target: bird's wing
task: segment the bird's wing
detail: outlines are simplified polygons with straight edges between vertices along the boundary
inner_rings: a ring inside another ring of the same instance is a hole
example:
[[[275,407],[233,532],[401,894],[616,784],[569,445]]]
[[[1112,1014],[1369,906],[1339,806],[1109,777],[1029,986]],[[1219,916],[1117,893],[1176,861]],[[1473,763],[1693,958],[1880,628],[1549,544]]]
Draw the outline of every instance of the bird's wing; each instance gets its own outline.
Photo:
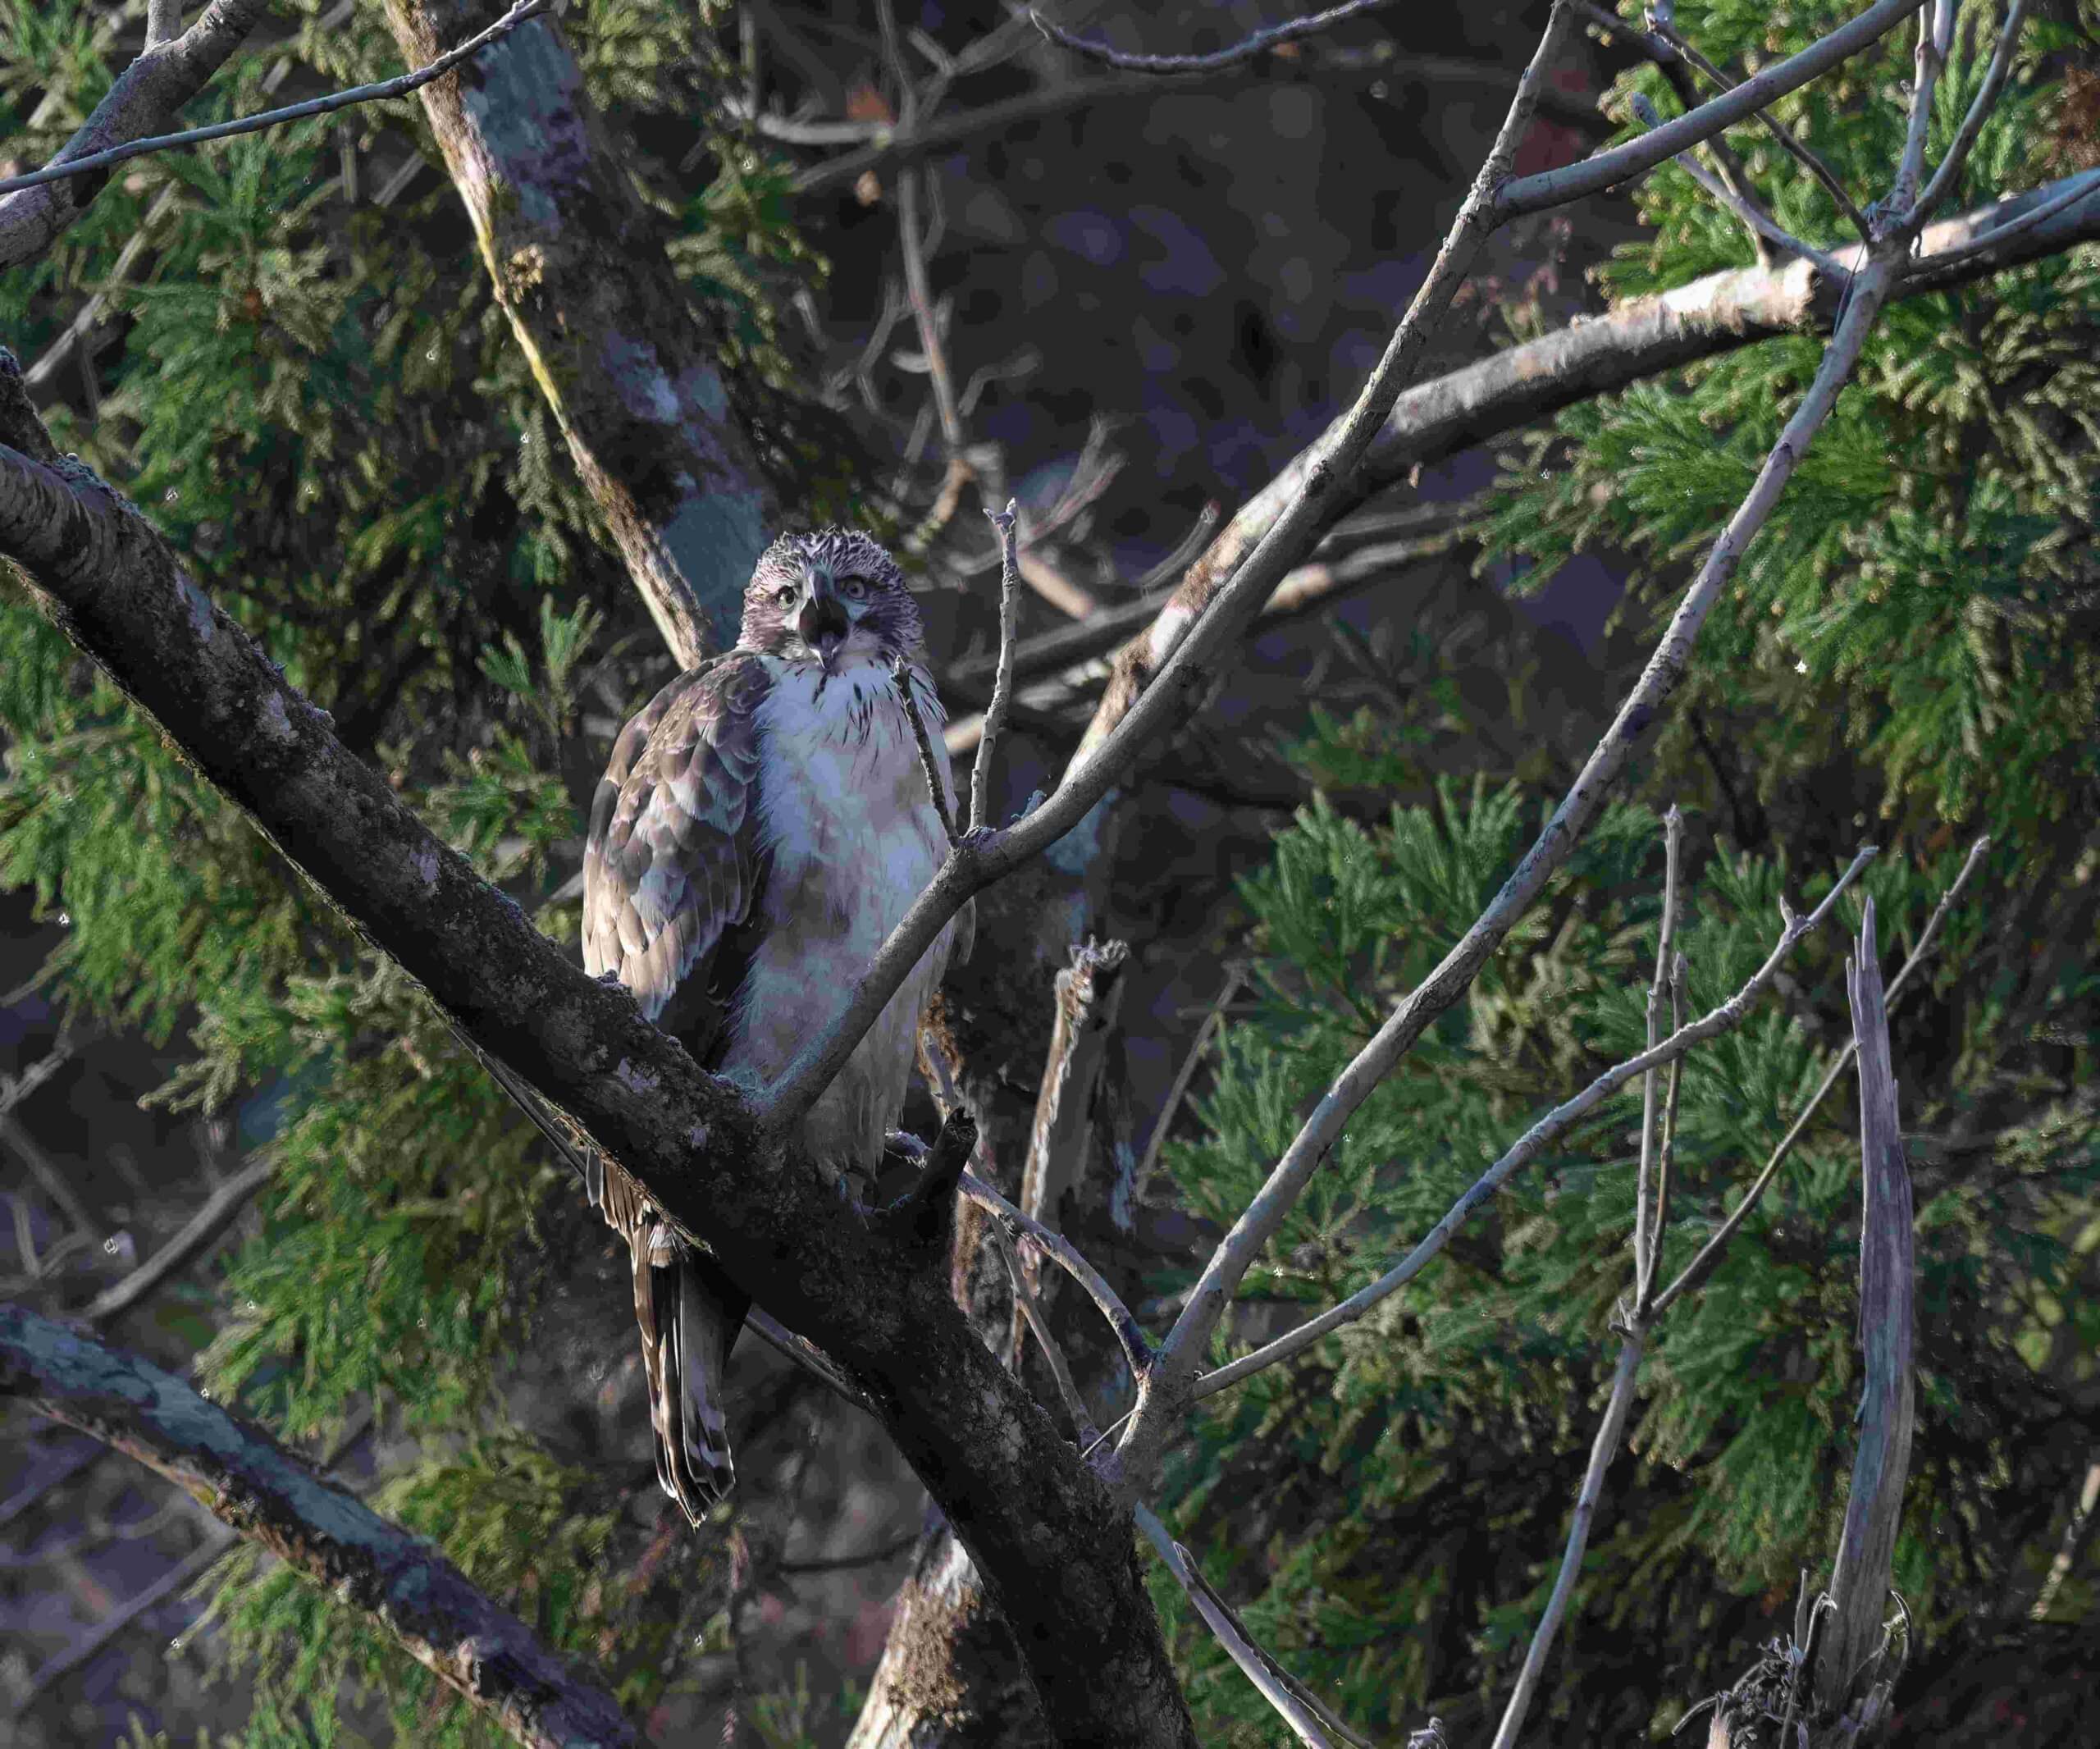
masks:
[[[756,843],[759,756],[756,713],[770,683],[760,657],[739,650],[676,679],[622,730],[594,798],[584,856],[582,943],[585,970],[596,977],[610,972],[633,993],[645,1014],[683,1041],[701,1064],[710,1066],[728,998],[742,977],[743,955],[719,951],[753,916],[762,874]]]
[[[758,751],[756,714],[768,683],[763,664],[749,652],[734,651],[675,680],[623,729],[593,801],[584,859],[583,955],[587,973],[614,975],[649,1016],[684,1041],[703,1066],[713,1066],[728,1001],[744,975],[763,873],[756,848]],[[660,1483],[696,1524],[734,1480],[720,1391],[728,1352],[749,1303],[710,1257],[687,1245],[619,1165],[594,1153],[587,1181],[591,1201],[628,1244]]]

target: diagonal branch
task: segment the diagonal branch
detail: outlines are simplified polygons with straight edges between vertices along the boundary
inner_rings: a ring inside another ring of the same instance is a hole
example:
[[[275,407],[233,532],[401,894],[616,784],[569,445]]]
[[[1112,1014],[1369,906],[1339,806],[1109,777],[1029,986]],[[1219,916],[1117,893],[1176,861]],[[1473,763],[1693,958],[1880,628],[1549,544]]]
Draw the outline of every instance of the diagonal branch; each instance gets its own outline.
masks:
[[[1170,74],[1217,71],[1253,59],[1279,47],[1311,36],[1350,18],[1385,8],[1395,0],[1344,0],[1340,3],[1317,13],[1257,30],[1224,49],[1205,53],[1146,54],[1121,52],[1105,43],[1081,38],[1044,17],[1039,11],[1031,8],[1028,16],[1048,40],[1089,60],[1121,70],[1153,74]]]
[[[0,360],[0,551],[21,564],[36,601],[162,727],[198,769],[478,1042],[569,1114],[684,1232],[706,1237],[740,1287],[830,1354],[868,1392],[884,1427],[951,1521],[1022,1647],[1051,1728],[1077,1741],[1188,1749],[1191,1728],[1156,1622],[1129,1557],[1127,1513],[970,1330],[937,1270],[900,1268],[893,1235],[874,1223],[840,1219],[838,1199],[813,1170],[763,1135],[740,1088],[704,1073],[620,991],[587,977],[506,897],[435,837],[382,778],[344,749],[326,719],[289,686],[242,628],[210,603],[141,515],[75,460],[52,454],[11,359]],[[691,1170],[695,1149],[705,1148],[709,1170]]]
[[[1869,900],[1847,980],[1859,1067],[1863,1197],[1858,1341],[1865,1360],[1859,1431],[1845,1519],[1830,1589],[1835,1605],[1813,1674],[1817,1699],[1825,1715],[1836,1715],[1874,1682],[1907,1473],[1913,1425],[1914,1277],[1911,1188],[1904,1153],[1872,904]]]
[[[60,166],[126,144],[167,126],[205,85],[252,30],[267,10],[267,0],[212,0],[193,25],[174,41],[149,48],[120,75],[88,119],[53,161]],[[87,181],[57,180],[0,198],[0,270],[39,258],[79,219],[107,180],[91,172]]]
[[[1902,238],[1893,236],[1879,243],[1868,267],[1854,279],[1851,302],[1815,377],[1734,516],[1710,551],[1637,683],[1533,846],[1480,917],[1422,983],[1404,999],[1315,1107],[1261,1191],[1214,1254],[1162,1349],[1162,1372],[1189,1377],[1245,1272],[1266,1248],[1356,1109],[1438,1016],[1456,1002],[1553,873],[1564,862],[1683,674],[1699,632],[1753,538],[1769,518],[1799,462],[1851,372],[1906,250]],[[1142,1412],[1129,1437],[1139,1436],[1148,1418]]]
[[[353,1495],[322,1477],[272,1438],[150,1363],[19,1307],[0,1305],[0,1391],[93,1436],[174,1482],[235,1529],[341,1597],[372,1614],[412,1655],[521,1744],[534,1749],[638,1748],[644,1740],[604,1688],[572,1671],[515,1616],[496,1605],[427,1543],[377,1517]]]
[[[1443,1250],[1459,1227],[1511,1176],[1610,1095],[1638,1075],[1677,1061],[1695,1045],[1739,1025],[1798,940],[1819,926],[1876,852],[1869,847],[1859,853],[1815,910],[1804,917],[1789,913],[1779,939],[1767,959],[1740,989],[1708,1014],[1681,1027],[1653,1047],[1609,1068],[1577,1094],[1541,1117],[1466,1190],[1407,1256],[1375,1281],[1333,1308],[1254,1351],[1198,1378],[1189,1392],[1191,1400],[1200,1400],[1302,1350],[1338,1327],[1354,1321],[1413,1279]]]
[[[39,170],[0,180],[0,195],[97,172],[142,155],[252,134],[354,106],[412,94],[546,9],[549,0],[517,0],[509,11],[485,30],[424,66],[399,75],[247,116],[167,134],[138,139],[82,157],[61,158]]]

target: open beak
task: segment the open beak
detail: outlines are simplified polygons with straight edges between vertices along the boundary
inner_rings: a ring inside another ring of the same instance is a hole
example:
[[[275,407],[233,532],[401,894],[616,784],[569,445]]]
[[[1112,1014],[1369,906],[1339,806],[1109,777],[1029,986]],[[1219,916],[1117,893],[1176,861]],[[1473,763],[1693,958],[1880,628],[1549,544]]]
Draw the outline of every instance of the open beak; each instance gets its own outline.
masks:
[[[831,671],[836,655],[851,628],[842,603],[833,592],[829,574],[814,566],[805,566],[802,576],[802,599],[796,619],[797,631],[806,646],[818,653],[827,672]]]

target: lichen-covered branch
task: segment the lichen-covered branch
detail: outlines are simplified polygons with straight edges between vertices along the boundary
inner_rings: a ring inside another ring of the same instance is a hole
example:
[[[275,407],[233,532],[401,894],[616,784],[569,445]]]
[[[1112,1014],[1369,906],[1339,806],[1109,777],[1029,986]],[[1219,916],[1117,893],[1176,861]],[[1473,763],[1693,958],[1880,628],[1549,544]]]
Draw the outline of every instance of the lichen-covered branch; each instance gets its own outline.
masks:
[[[370,1613],[413,1657],[528,1749],[639,1749],[645,1740],[603,1687],[568,1667],[518,1619],[492,1602],[430,1544],[377,1516],[351,1493],[323,1478],[273,1439],[149,1362],[20,1307],[0,1304],[0,1391],[122,1452],[178,1485],[222,1520],[352,1605]]]
[[[557,21],[541,16],[518,28],[452,75],[423,89],[421,99],[468,214],[495,290],[591,494],[667,644],[683,667],[734,642],[743,589],[776,512],[752,446],[732,413],[707,336],[668,258],[656,224],[611,147]],[[501,9],[491,0],[388,0],[387,16],[405,57],[418,63],[486,26]]]

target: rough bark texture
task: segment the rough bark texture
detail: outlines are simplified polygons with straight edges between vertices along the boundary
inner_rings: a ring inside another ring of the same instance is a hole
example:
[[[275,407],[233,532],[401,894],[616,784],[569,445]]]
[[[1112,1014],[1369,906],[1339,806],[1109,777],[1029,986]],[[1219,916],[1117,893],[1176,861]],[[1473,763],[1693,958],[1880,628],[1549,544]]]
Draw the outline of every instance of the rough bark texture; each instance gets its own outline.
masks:
[[[705,335],[665,252],[654,219],[633,189],[584,89],[581,71],[553,17],[529,20],[457,71],[423,89],[422,101],[472,226],[496,295],[565,437],[574,460],[664,639],[684,668],[734,641],[744,587],[776,514],[751,445],[734,419]],[[498,0],[388,0],[387,15],[406,58],[418,65],[487,26],[506,9]]]
[[[1098,928],[1116,835],[1116,801],[1113,796],[1045,857],[977,898],[979,952],[950,977],[943,999],[942,1042],[965,1098],[979,1117],[982,1140],[973,1169],[1010,1197],[1017,1196],[1057,1011],[1052,992],[1072,948]],[[930,1525],[908,1578],[849,1749],[937,1749],[947,1745],[998,1749],[1035,1749],[1049,1738],[1011,1631],[948,1524]],[[950,1269],[952,1295],[992,1352],[1007,1352],[1012,1301],[1002,1264],[985,1240],[985,1212],[966,1202],[959,1208]]]
[[[213,0],[192,27],[177,39],[143,52],[118,77],[84,124],[52,162],[75,160],[180,126],[179,111],[204,86],[266,12],[267,0]],[[107,184],[112,171],[105,169],[15,192],[0,199],[0,269],[37,259],[78,219]]]
[[[19,1396],[43,1413],[90,1435],[170,1479],[234,1528],[381,1622],[413,1656],[529,1749],[587,1749],[587,1746],[639,1747],[644,1741],[605,1690],[569,1669],[518,1618],[496,1606],[429,1544],[386,1522],[277,1443],[153,1363],[17,1306],[0,1305],[0,1395]]]
[[[625,992],[587,978],[336,740],[328,718],[288,686],[244,631],[210,603],[139,512],[75,461],[52,457],[11,358],[0,370],[0,551],[20,563],[48,615],[152,717],[188,758],[477,1041],[573,1116],[682,1229],[711,1241],[735,1281],[783,1321],[825,1348],[867,1391],[888,1432],[960,1535],[1023,1649],[1052,1729],[1061,1742],[1189,1746],[1193,1729],[1139,1573],[1128,1513],[974,1335],[950,1299],[942,1262],[877,1221],[856,1218],[809,1166],[767,1145],[737,1089],[701,1071],[679,1045],[646,1021]]]

